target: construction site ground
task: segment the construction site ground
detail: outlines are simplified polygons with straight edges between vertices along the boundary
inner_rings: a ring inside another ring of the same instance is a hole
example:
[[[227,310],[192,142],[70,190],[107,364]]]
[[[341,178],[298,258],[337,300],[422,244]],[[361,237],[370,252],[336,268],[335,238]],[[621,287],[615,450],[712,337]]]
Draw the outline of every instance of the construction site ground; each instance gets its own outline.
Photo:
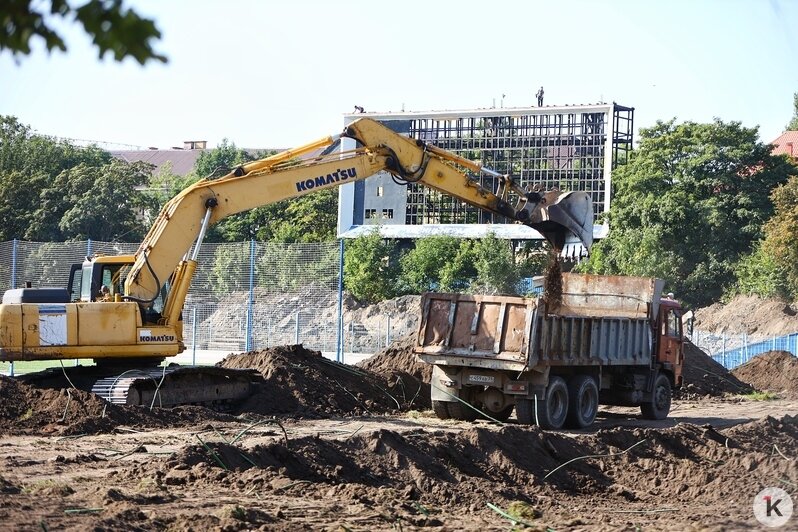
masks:
[[[438,420],[429,409],[429,368],[412,354],[413,337],[407,337],[355,367],[338,364],[298,345],[228,356],[220,365],[230,368],[254,368],[262,378],[249,400],[229,407],[226,413],[196,405],[167,409],[111,405],[93,394],[58,385],[42,388],[23,380],[0,377],[0,530],[495,530],[739,530],[759,527],[752,510],[753,497],[764,487],[780,487],[795,495],[798,484],[798,382],[798,359],[785,352],[769,352],[730,373],[693,345],[686,346],[685,386],[677,394],[668,420],[643,421],[637,408],[602,407],[595,425],[583,431],[546,431],[514,422]]]
[[[265,422],[252,428],[252,418],[219,419],[215,416],[185,426],[153,428],[119,425],[109,432],[71,435],[7,435],[0,438],[3,472],[0,481],[0,516],[4,528],[17,530],[94,529],[245,530],[249,529],[310,530],[440,529],[445,530],[508,530],[514,524],[489,507],[489,503],[538,529],[584,529],[717,530],[755,527],[751,501],[762,486],[798,486],[798,423],[798,401],[706,400],[676,402],[672,418],[663,422],[642,421],[632,409],[603,410],[595,427],[583,432],[543,432],[534,427],[435,420],[427,411],[399,415]]]

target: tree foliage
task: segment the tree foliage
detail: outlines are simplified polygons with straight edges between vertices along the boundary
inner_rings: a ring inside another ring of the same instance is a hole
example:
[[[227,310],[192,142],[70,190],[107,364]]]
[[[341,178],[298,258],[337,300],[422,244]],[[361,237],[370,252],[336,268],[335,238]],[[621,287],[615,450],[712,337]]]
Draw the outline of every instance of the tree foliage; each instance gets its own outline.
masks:
[[[398,285],[399,272],[398,263],[398,251],[395,241],[385,240],[379,235],[379,230],[376,228],[365,236],[347,242],[345,247],[344,264],[344,275],[345,287],[350,294],[360,301],[369,303],[391,298],[399,294]]]
[[[402,286],[410,293],[419,293],[432,290],[449,291],[465,288],[476,276],[472,242],[448,236],[434,236],[417,240],[414,248],[400,258]]]
[[[764,298],[791,299],[790,290],[786,278],[786,273],[775,257],[768,252],[760,242],[752,253],[744,257],[735,265],[734,272],[737,281],[729,295],[741,294],[748,295],[757,295]]]
[[[474,250],[476,275],[475,286],[471,288],[481,292],[507,294],[515,293],[515,287],[520,279],[511,246],[511,242],[499,239],[492,234],[474,242]]]
[[[744,128],[737,122],[725,123],[719,120],[706,124],[689,122],[678,124],[671,120],[640,131],[640,147],[631,154],[629,162],[613,173],[614,199],[609,215],[610,235],[596,245],[584,269],[594,273],[653,276],[664,278],[670,288],[689,304],[704,304],[718,299],[733,277],[734,266],[739,259],[752,251],[753,246],[763,235],[762,227],[774,210],[769,196],[774,187],[784,183],[796,171],[784,158],[772,156],[768,146],[758,141],[757,129]]]
[[[765,226],[765,238],[761,246],[761,253],[773,262],[773,269],[782,274],[786,287],[786,292],[793,298],[798,297],[798,177],[793,177],[785,184],[775,189],[772,196],[775,207],[775,213]]]
[[[790,121],[786,126],[784,130],[790,131],[794,131],[798,130],[798,91],[793,96],[793,115]]]
[[[97,240],[110,240],[124,237],[133,240],[141,238],[145,228],[136,217],[145,204],[143,196],[134,189],[145,184],[151,172],[151,167],[143,163],[130,164],[114,159],[106,152],[96,147],[80,148],[69,143],[33,133],[30,128],[13,117],[1,116],[0,121],[0,214],[5,222],[0,227],[0,240],[22,239],[44,241],[58,241],[91,238]]]
[[[153,50],[153,43],[162,37],[153,20],[141,16],[134,10],[123,6],[122,0],[89,0],[79,7],[74,7],[66,0],[5,0],[0,12],[0,24],[4,31],[0,32],[0,50],[8,50],[15,56],[31,54],[31,40],[37,38],[42,40],[48,51],[56,49],[65,52],[67,48],[58,28],[64,21],[78,22],[98,50],[99,59],[110,53],[117,62],[130,56],[143,66],[149,60],[167,62],[166,57]]]

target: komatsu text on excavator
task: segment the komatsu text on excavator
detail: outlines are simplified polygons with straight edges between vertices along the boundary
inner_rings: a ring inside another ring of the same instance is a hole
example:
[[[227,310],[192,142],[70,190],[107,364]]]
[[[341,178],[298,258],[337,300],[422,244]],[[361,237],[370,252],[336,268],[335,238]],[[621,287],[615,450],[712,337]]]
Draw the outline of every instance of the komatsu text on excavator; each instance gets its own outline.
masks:
[[[82,265],[74,265],[67,288],[13,288],[4,294],[0,311],[0,361],[94,358],[95,364],[83,385],[114,402],[151,405],[158,390],[158,404],[202,403],[239,398],[248,393],[248,376],[213,368],[158,369],[163,360],[184,351],[181,311],[197,265],[198,254],[208,227],[228,216],[267,204],[363,179],[385,170],[404,182],[424,184],[472,205],[537,229],[556,249],[562,249],[567,237],[576,238],[588,250],[593,238],[593,212],[589,195],[584,192],[542,191],[522,188],[508,175],[503,175],[435,146],[399,135],[378,122],[364,117],[350,124],[342,133],[238,167],[220,179],[204,179],[188,187],[167,202],[134,255],[88,257]],[[341,136],[356,140],[357,149],[307,158],[309,154],[334,144]],[[497,190],[485,189],[473,175],[482,173],[496,178]]]

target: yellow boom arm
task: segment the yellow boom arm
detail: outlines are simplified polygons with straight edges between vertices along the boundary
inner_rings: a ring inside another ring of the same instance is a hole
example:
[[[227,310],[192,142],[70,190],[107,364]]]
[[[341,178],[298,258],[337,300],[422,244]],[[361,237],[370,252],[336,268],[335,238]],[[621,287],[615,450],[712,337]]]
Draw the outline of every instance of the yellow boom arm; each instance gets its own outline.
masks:
[[[592,243],[592,210],[587,193],[538,192],[523,190],[510,179],[456,155],[398,134],[376,121],[364,118],[354,122],[339,136],[325,138],[302,147],[241,166],[217,180],[204,179],[182,191],[165,205],[136,253],[136,260],[126,282],[124,299],[146,303],[156,296],[162,284],[171,277],[172,287],[163,312],[165,323],[176,323],[193,275],[197,253],[207,227],[235,213],[363,179],[384,170],[407,182],[417,182],[445,193],[484,210],[496,213],[536,228],[557,247],[561,247],[568,232],[575,234],[588,249]],[[332,144],[342,135],[354,139],[362,146],[352,151],[322,156],[308,160],[297,160],[298,156]],[[498,191],[488,190],[467,174],[466,170],[488,173],[500,179]],[[511,191],[517,200],[515,206],[508,203]]]

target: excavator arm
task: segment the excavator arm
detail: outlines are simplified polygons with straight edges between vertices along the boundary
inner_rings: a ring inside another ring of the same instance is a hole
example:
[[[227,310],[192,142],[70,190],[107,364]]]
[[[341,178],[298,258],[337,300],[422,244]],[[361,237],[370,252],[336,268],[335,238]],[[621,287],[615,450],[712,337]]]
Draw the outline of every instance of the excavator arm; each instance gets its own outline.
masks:
[[[366,178],[384,170],[405,181],[423,184],[477,207],[526,224],[538,230],[557,248],[562,248],[568,234],[574,234],[588,250],[592,243],[592,209],[589,196],[583,192],[561,193],[557,191],[542,192],[522,189],[508,176],[499,174],[444,150],[400,135],[374,120],[363,118],[352,123],[339,135],[325,138],[302,147],[240,166],[222,178],[202,180],[182,191],[165,205],[135,255],[135,262],[126,280],[124,300],[147,304],[157,296],[164,282],[170,278],[172,287],[162,314],[162,324],[176,323],[192,278],[200,245],[209,226],[231,215],[254,208]],[[297,157],[334,143],[341,136],[353,138],[361,146],[354,150],[302,160]],[[499,179],[498,191],[488,190],[467,173],[487,173]]]

